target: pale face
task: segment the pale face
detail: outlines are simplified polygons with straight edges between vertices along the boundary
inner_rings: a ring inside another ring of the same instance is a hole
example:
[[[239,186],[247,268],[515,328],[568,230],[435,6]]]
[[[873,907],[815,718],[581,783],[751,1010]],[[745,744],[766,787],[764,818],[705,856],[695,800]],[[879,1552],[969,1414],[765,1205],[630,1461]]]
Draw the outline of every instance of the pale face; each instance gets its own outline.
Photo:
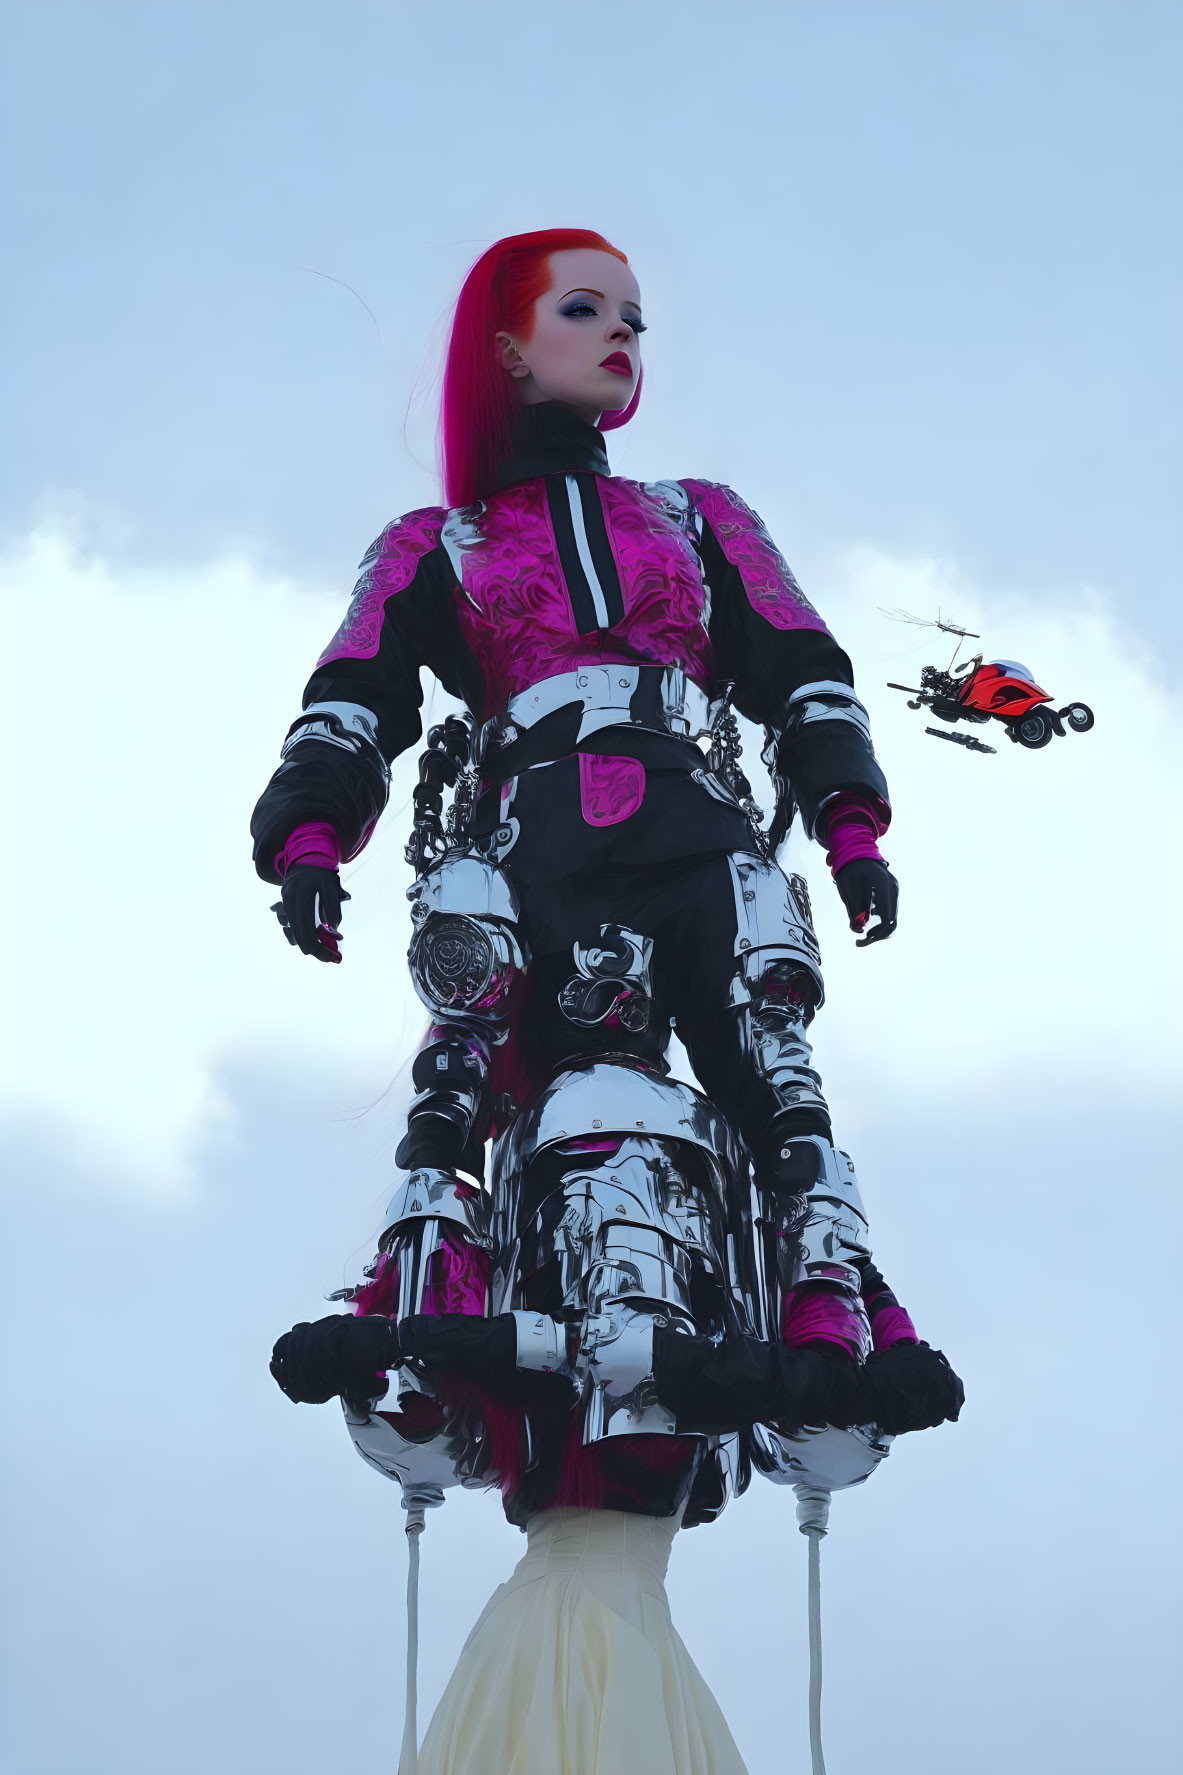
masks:
[[[528,338],[500,332],[496,335],[502,365],[513,380],[523,406],[554,400],[564,402],[590,424],[597,424],[603,412],[624,409],[635,391],[640,370],[639,334],[642,330],[639,286],[630,268],[613,255],[595,249],[568,249],[550,255],[551,287],[535,304],[532,330]]]

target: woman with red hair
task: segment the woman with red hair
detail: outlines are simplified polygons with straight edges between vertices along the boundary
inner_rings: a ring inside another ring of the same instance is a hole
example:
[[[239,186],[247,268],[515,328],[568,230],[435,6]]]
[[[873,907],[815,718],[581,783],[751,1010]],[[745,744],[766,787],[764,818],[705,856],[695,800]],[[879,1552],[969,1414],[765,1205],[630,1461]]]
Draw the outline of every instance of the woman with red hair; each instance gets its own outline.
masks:
[[[421,737],[422,666],[467,708],[475,736],[471,804],[453,841],[508,885],[502,904],[474,911],[514,930],[500,961],[508,1002],[467,1000],[464,919],[434,923],[428,891],[411,958],[419,993],[440,1011],[412,1074],[418,1090],[397,1163],[423,1176],[483,1178],[485,1145],[558,1070],[610,1057],[662,1076],[675,1027],[703,1090],[743,1139],[756,1185],[790,1230],[826,1213],[840,1192],[828,1112],[805,1032],[823,992],[804,884],[778,870],[774,855],[796,811],[823,846],[852,927],[871,943],[895,929],[896,885],[876,847],[891,813],[848,659],[802,591],[758,516],[729,487],[697,479],[640,483],[611,475],[603,434],[631,418],[641,393],[641,290],[624,254],[589,230],[551,230],[499,240],[471,268],[457,303],[445,368],[440,433],[445,504],[411,511],[385,528],[367,554],[346,618],[319,662],[252,825],[258,873],[283,887],[277,913],[291,943],[321,961],[340,962],[341,864],[360,852],[385,804],[392,760]],[[508,1484],[511,1519],[529,1522],[531,1552],[476,1629],[424,1745],[424,1766],[437,1773],[739,1775],[743,1763],[668,1618],[661,1575],[690,1484],[679,1438],[638,1466],[635,1445],[664,1439],[616,1435],[575,1481],[563,1435],[532,1440],[529,1467]],[[788,1350],[829,1350],[837,1376],[887,1345],[915,1347],[915,1333],[856,1237],[852,1263],[806,1271],[786,1293],[778,1331]],[[371,1379],[384,1328],[364,1319],[300,1328],[277,1346],[275,1376],[294,1399],[346,1391],[338,1368],[350,1339]],[[741,768],[734,710],[763,727],[779,804],[767,837]],[[429,835],[458,766],[438,748],[426,754],[415,796],[418,828]],[[676,1337],[664,1358],[700,1362],[719,1353],[709,1339]],[[490,1339],[515,1336],[496,1316],[477,1331]]]
[[[440,431],[446,505],[411,511],[388,526],[369,549],[345,621],[320,659],[252,825],[258,873],[283,887],[277,913],[290,941],[317,960],[340,962],[341,864],[360,853],[386,801],[391,760],[421,738],[422,666],[467,707],[479,729],[481,792],[470,836],[513,880],[531,953],[529,1011],[518,1028],[516,1059],[535,1077],[593,1047],[626,1048],[660,1067],[674,1023],[705,1090],[740,1129],[760,1174],[800,1187],[798,1159],[782,1153],[788,1134],[830,1135],[829,1118],[803,1032],[822,995],[816,965],[788,981],[733,985],[745,950],[743,894],[788,895],[772,857],[796,810],[827,853],[839,892],[864,945],[894,931],[897,888],[876,846],[891,811],[850,666],[757,516],[731,488],[700,480],[640,483],[610,475],[603,434],[631,418],[640,397],[641,292],[623,253],[589,230],[551,230],[500,240],[473,265],[457,301],[444,378]],[[466,1120],[441,1114],[439,1086],[415,1103],[399,1163],[456,1166],[479,1173],[495,1092],[486,1075]],[[764,728],[779,806],[767,839],[740,766],[731,706]],[[438,804],[437,783],[416,789],[417,812]],[[800,895],[784,899],[790,925],[801,925]],[[444,1054],[435,1070],[453,1090],[455,1067]],[[730,859],[751,858],[746,890]]]

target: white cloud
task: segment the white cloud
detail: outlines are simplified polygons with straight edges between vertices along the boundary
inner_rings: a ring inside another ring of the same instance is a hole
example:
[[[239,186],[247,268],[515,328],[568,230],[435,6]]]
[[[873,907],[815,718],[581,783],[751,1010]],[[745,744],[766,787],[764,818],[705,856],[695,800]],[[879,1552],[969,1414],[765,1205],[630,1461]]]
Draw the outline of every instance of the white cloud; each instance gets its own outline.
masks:
[[[825,588],[824,612],[851,655],[893,796],[895,819],[882,846],[901,882],[901,927],[888,943],[862,951],[854,947],[819,852],[795,835],[790,856],[810,874],[830,999],[816,1026],[826,1077],[841,1072],[843,1095],[978,1094],[993,1080],[1023,1094],[1058,1074],[1090,1093],[1164,1095],[1178,1069],[1179,948],[1171,885],[1180,863],[1177,823],[1169,815],[1183,729],[1183,706],[1166,689],[1107,599],[1092,587],[1054,601],[973,586],[948,565],[864,548],[836,554],[810,577]],[[972,730],[998,749],[994,757],[970,753],[924,734],[933,722],[886,682],[914,683],[921,664],[947,664],[955,642],[934,631],[900,626],[880,614],[885,606],[932,618],[940,611],[980,634],[984,654],[1022,659],[1058,705],[1082,699],[1096,711],[1096,727],[1031,753],[1010,742],[1001,728]]]
[[[4,562],[4,601],[25,762],[10,783],[5,829],[23,859],[11,869],[10,998],[0,1100],[11,1113],[47,1116],[85,1140],[95,1172],[163,1189],[184,1187],[193,1141],[221,1112],[216,1072],[228,1054],[326,1056],[358,1080],[341,1113],[363,1109],[404,1065],[424,1021],[404,973],[407,870],[401,857],[414,756],[401,760],[386,820],[349,879],[344,967],[327,969],[288,950],[266,909],[273,894],[252,876],[247,824],[318,650],[335,625],[348,587],[301,586],[234,556],[187,570],[130,566],[78,549],[65,525],[46,525]],[[828,619],[854,658],[898,811],[886,850],[903,883],[901,931],[887,946],[855,951],[819,851],[793,839],[792,859],[809,872],[825,956],[830,1000],[815,1028],[823,1071],[847,1128],[902,1092],[979,1096],[991,1079],[1027,1091],[1045,1074],[1073,1075],[1087,1092],[1161,1093],[1174,1062],[1168,1018],[1171,756],[1179,753],[1180,712],[1096,591],[1050,605],[965,584],[949,566],[861,549],[813,567]],[[972,756],[924,736],[924,720],[883,684],[946,652],[945,637],[888,624],[877,608],[903,606],[925,616],[942,609],[983,634],[984,649],[1025,660],[1061,701],[1083,697],[1098,712],[1096,729],[1030,754],[1001,740],[996,758]]]
[[[38,532],[3,565],[5,631],[17,670],[14,726],[24,742],[22,768],[9,779],[5,828],[26,859],[9,876],[31,884],[26,898],[9,906],[16,927],[7,962],[11,993],[0,1089],[8,1109],[76,1122],[85,1129],[96,1170],[165,1189],[184,1185],[192,1140],[220,1111],[215,1068],[227,1051],[348,1054],[359,1076],[357,1107],[384,1088],[421,1023],[405,980],[399,821],[391,819],[355,876],[365,886],[349,909],[349,961],[332,971],[289,950],[267,908],[276,895],[252,873],[248,824],[252,805],[271,771],[312,663],[338,620],[344,592],[302,587],[232,557],[186,571],[127,566],[77,552],[68,535],[51,528]]]

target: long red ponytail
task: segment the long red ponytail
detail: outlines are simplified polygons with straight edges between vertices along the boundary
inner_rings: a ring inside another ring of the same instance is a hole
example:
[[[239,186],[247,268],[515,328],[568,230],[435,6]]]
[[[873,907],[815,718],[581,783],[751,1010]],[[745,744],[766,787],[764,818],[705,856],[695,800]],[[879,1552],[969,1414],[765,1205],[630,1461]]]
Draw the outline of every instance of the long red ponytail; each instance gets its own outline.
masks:
[[[611,253],[627,264],[626,255],[593,230],[549,229],[502,238],[487,249],[469,270],[457,300],[446,354],[439,423],[439,444],[445,500],[450,507],[466,505],[490,492],[499,464],[508,449],[519,404],[510,379],[500,364],[493,335],[501,330],[529,338],[535,304],[550,286],[549,255],[563,250],[590,249]],[[639,385],[625,410],[604,414],[599,429],[615,429],[634,414],[641,391]]]

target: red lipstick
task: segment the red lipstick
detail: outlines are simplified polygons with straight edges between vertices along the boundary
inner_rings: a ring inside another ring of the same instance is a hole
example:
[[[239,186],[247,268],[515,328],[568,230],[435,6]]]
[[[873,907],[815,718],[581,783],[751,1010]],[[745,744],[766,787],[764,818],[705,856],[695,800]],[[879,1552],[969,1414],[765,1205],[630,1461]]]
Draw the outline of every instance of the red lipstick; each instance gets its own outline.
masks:
[[[616,352],[601,362],[600,367],[610,369],[617,373],[632,376],[633,370],[630,360],[624,352]]]

